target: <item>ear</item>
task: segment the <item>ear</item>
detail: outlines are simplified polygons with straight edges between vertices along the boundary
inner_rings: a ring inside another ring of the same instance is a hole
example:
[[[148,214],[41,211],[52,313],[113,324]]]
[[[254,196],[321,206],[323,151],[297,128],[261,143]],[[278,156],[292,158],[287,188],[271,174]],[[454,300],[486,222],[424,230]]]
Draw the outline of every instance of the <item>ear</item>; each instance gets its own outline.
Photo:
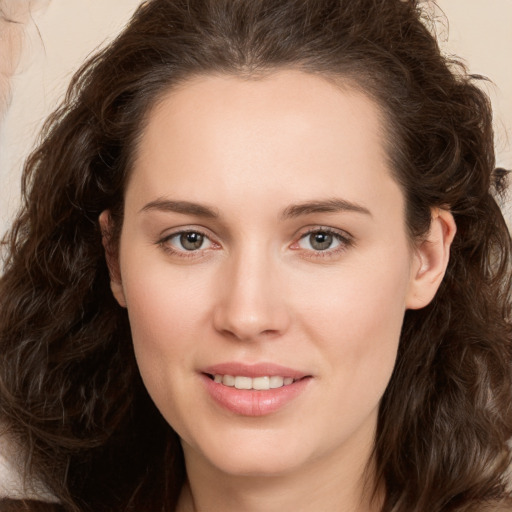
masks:
[[[112,222],[110,214],[110,211],[106,210],[99,215],[99,222],[102,234],[102,242],[105,252],[105,256],[110,276],[110,284],[113,295],[121,307],[126,307],[126,301],[122,284],[119,260],[118,248],[114,246],[111,235],[112,231]]]
[[[427,237],[421,240],[415,250],[411,280],[406,300],[406,309],[420,309],[429,304],[435,295],[445,274],[449,262],[450,248],[456,232],[456,225],[452,215],[448,210],[434,208],[432,214],[430,227]]]

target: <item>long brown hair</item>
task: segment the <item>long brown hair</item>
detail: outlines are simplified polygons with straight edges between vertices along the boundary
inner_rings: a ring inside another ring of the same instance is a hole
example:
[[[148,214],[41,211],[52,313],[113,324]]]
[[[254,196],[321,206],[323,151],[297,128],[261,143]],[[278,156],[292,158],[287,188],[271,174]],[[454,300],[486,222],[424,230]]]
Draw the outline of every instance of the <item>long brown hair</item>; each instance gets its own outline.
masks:
[[[139,7],[129,25],[111,45],[88,61],[74,77],[63,104],[47,121],[39,145],[26,162],[23,179],[23,207],[5,240],[4,273],[0,285],[0,413],[15,438],[27,448],[27,474],[37,474],[68,511],[173,510],[186,474],[178,437],[154,407],[141,382],[133,354],[127,314],[112,298],[97,218],[107,208],[115,221],[111,237],[115,244],[122,224],[124,188],[147,112],[167,90],[195,75],[213,73],[245,75],[248,79],[283,68],[293,68],[351,84],[377,101],[388,129],[386,143],[391,168],[406,197],[408,230],[413,241],[428,232],[431,207],[451,208],[458,227],[445,280],[432,303],[424,309],[406,312],[396,367],[381,403],[374,453],[378,482],[387,489],[383,512],[460,512],[478,509],[479,504],[508,497],[505,477],[511,459],[506,442],[512,436],[511,321],[511,239],[495,197],[504,189],[503,173],[495,174],[490,102],[459,61],[444,59],[434,38],[422,21],[424,13],[416,0],[151,0]]]

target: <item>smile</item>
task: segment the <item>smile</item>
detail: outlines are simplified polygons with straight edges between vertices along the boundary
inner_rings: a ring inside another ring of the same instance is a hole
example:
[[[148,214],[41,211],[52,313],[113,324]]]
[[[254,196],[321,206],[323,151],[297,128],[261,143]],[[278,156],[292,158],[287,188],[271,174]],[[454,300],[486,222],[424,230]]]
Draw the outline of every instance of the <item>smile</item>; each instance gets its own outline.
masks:
[[[247,364],[243,362],[232,361],[230,362],[218,363],[211,366],[202,368],[199,372],[207,395],[216,405],[237,415],[246,416],[263,416],[271,414],[285,408],[304,394],[313,386],[314,376],[306,370],[306,371],[265,361]]]
[[[296,380],[291,377],[275,376],[277,375],[267,376],[261,376],[252,378],[247,376],[237,376],[216,374],[212,377],[215,383],[219,383],[229,387],[233,387],[240,390],[264,390],[275,389],[290,385]]]
[[[293,370],[284,371],[281,375],[271,374],[277,369],[267,365],[267,374],[256,372],[254,365],[251,369],[239,367],[238,371],[242,370],[245,375],[235,375],[239,372],[228,373],[225,369],[200,373],[208,396],[218,405],[237,415],[248,416],[264,416],[278,411],[296,399],[309,389],[314,378],[310,375],[305,375],[298,372],[292,377]],[[246,374],[252,372],[252,377]]]

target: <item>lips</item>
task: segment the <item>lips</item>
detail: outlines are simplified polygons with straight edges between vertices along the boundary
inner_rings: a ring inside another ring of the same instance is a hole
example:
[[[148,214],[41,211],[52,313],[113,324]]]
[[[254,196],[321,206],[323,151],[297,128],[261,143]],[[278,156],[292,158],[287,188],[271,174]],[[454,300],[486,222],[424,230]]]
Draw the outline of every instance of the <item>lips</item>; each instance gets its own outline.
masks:
[[[249,416],[261,416],[273,413],[283,408],[307,389],[312,376],[290,368],[270,363],[262,363],[250,365],[232,362],[212,366],[204,369],[201,373],[203,382],[210,397],[218,405],[238,415]]]
[[[264,362],[255,364],[247,364],[236,362],[227,362],[210,366],[202,370],[203,373],[211,375],[227,375],[253,377],[251,378],[262,376],[275,376],[290,377],[296,380],[298,380],[308,375],[307,373],[277,364]]]
[[[238,389],[244,389],[251,390],[249,389],[261,390],[276,389],[286,385],[290,385],[295,381],[292,377],[274,376],[262,376],[253,378],[246,376],[236,376],[215,374],[213,378],[214,382],[222,384],[229,387],[234,387]]]

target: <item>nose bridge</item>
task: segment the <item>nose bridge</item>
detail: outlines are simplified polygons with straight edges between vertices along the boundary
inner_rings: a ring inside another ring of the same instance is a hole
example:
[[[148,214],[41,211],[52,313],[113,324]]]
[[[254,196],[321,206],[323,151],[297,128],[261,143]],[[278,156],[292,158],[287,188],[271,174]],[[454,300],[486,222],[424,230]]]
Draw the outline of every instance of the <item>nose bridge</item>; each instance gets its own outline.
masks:
[[[285,301],[280,284],[281,278],[277,259],[269,248],[265,248],[258,244],[251,244],[235,252],[226,260],[226,267],[221,277],[222,281],[220,299],[216,306],[214,318],[217,330],[241,340],[254,340],[263,335],[276,335],[283,332],[288,327],[288,318]]]

